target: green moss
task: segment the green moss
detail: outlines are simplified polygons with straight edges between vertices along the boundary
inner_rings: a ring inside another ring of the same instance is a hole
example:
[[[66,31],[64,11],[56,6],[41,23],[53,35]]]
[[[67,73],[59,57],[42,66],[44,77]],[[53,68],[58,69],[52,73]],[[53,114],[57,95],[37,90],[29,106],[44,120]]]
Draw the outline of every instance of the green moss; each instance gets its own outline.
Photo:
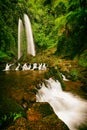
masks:
[[[42,117],[45,117],[49,115],[53,114],[53,110],[49,104],[47,103],[38,103],[34,105],[34,109],[40,113],[41,113]]]
[[[13,100],[5,96],[0,96],[1,100],[0,101],[0,127],[3,127],[5,125],[6,126],[14,120],[15,120],[19,117],[25,116],[25,114],[24,109]]]
[[[87,50],[86,50],[80,55],[79,60],[79,65],[81,65],[83,67],[87,67]]]
[[[69,75],[70,73],[71,79],[71,80],[75,81],[78,80],[80,76],[80,72],[76,69],[71,69]]]

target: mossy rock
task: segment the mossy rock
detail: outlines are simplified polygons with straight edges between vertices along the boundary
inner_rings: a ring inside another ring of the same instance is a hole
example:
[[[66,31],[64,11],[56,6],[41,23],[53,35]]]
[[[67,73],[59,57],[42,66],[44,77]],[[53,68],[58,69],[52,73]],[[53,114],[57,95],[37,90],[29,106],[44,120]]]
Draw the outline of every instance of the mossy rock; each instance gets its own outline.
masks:
[[[63,90],[65,90],[65,84],[64,84],[61,72],[59,70],[58,66],[54,66],[56,67],[50,67],[48,72],[45,74],[45,78],[48,79],[51,77],[52,78],[55,80],[58,80],[61,84]]]
[[[2,113],[3,114],[7,114],[11,112],[21,112],[19,111],[24,112],[24,109],[13,100],[12,99],[5,96],[2,96],[0,102],[0,115]]]
[[[8,126],[9,122],[10,124],[11,122],[19,117],[20,117],[24,116],[25,118],[25,112],[23,108],[13,100],[5,96],[1,96],[0,99],[1,97],[0,104],[0,128],[2,128]]]
[[[48,103],[41,103],[37,102],[39,103],[35,103],[33,106],[34,109],[39,112],[42,116],[43,117],[45,117],[54,113],[52,108],[51,107]]]

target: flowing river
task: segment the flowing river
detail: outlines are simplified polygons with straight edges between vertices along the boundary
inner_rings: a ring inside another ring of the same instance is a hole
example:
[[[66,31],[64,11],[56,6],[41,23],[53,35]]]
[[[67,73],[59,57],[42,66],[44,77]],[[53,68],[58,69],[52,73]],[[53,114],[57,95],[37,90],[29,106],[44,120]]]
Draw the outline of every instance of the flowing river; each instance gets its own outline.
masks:
[[[86,110],[87,103],[84,101],[73,95],[69,93],[64,92],[61,87],[60,83],[53,80],[52,79],[46,80],[47,86],[47,88],[43,83],[37,90],[37,94],[35,95],[34,93],[32,96],[31,91],[34,90],[35,85],[39,83],[37,82],[43,80],[44,76],[44,71],[40,71],[36,70],[34,71],[2,71],[0,75],[0,97],[2,100],[2,96],[6,96],[15,100],[18,104],[23,105],[21,106],[25,108],[29,107],[28,100],[30,100],[30,98],[32,98],[31,100],[35,102],[48,102],[51,106],[53,109],[55,113],[61,120],[65,122],[68,127],[72,130],[79,130],[79,124],[81,124],[81,123],[85,125],[86,124],[85,119],[87,119],[87,115]],[[34,100],[33,98],[34,96]],[[36,96],[36,100],[35,98]],[[82,128],[80,129],[82,130]],[[28,97],[29,96],[31,97]]]

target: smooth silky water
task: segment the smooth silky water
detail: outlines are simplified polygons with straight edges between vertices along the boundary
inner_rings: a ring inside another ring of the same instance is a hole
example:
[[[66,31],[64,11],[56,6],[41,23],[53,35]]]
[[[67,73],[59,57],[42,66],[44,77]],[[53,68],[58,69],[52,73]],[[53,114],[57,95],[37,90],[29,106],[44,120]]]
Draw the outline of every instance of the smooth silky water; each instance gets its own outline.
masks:
[[[63,91],[60,83],[58,82],[60,81],[56,81],[51,78],[49,80],[45,80],[45,83],[42,83],[40,86],[39,84],[40,88],[38,91],[36,95],[36,102],[48,102],[53,109],[55,113],[58,117],[59,118],[67,125],[70,130],[87,130],[87,102],[83,99],[79,98],[81,97],[76,96],[71,93]]]
[[[18,24],[18,59],[20,59],[23,54],[24,49],[23,44],[23,32],[25,28],[26,36],[26,41],[27,53],[25,54],[31,54],[29,55],[35,56],[36,54],[35,46],[34,42],[32,29],[30,20],[27,14],[24,14],[24,19],[23,23],[22,21],[19,17]],[[23,25],[24,22],[24,27]]]

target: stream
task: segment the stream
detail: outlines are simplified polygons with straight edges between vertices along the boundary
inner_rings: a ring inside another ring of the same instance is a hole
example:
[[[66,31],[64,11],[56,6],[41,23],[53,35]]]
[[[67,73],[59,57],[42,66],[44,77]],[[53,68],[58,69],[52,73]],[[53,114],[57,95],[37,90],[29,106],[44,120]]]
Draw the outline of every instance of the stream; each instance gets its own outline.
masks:
[[[44,75],[45,71],[40,70],[42,71],[34,70],[36,71],[1,71],[0,74],[0,98],[4,97],[4,96],[11,99],[21,106],[26,110],[29,110],[29,107],[31,110],[32,104],[36,102],[37,97],[34,92],[35,86],[38,82],[43,80],[44,79]],[[54,81],[49,82],[52,87],[52,93],[51,90],[48,91],[47,89],[45,92],[44,88],[42,91],[41,89],[41,96],[40,94],[38,95],[39,101],[40,102],[48,102],[54,110],[54,113],[58,116],[65,122],[67,126],[67,121],[64,120],[66,119],[62,119],[57,112],[59,110],[55,110],[55,108],[59,107],[58,109],[61,109],[63,115],[64,111],[62,111],[63,107],[64,104],[68,103],[68,99],[63,95],[62,94],[63,92],[60,94],[61,93],[57,93],[59,91],[58,88],[54,89],[56,88],[58,83],[56,85]],[[86,102],[82,101],[81,104],[85,103],[84,108],[85,106],[85,108],[79,109],[79,114],[81,112],[80,111],[84,111],[85,109],[85,112],[83,112],[81,113],[85,115],[79,115],[82,116],[82,117],[86,116],[86,107]],[[74,105],[72,101],[69,101],[70,105],[69,107],[70,111],[71,115]],[[78,103],[81,108],[80,101],[77,99],[75,99],[77,102],[77,106],[75,107],[78,107]],[[5,109],[3,109],[4,113],[6,110],[8,113],[8,107]],[[73,117],[78,118],[76,117],[80,114],[75,115],[77,114],[74,114]],[[78,123],[80,123],[80,117],[79,120],[75,121],[77,122],[75,125]],[[35,119],[38,118],[36,112],[35,116],[37,117],[34,117]],[[74,100],[74,97],[70,96],[71,97],[67,97],[69,98],[73,98],[71,99]],[[56,105],[60,103],[59,102],[60,100],[61,108],[60,107],[60,105]],[[76,108],[75,112],[77,113],[78,109]],[[31,117],[29,117],[28,116],[29,120],[31,120]],[[54,105],[51,105],[51,103],[52,101]],[[43,92],[44,94],[44,100],[43,97]],[[63,99],[64,103],[61,102]],[[1,110],[2,106],[1,108],[0,106],[0,112]],[[74,130],[74,129],[71,128],[71,130]],[[80,129],[75,129],[75,130],[79,130]],[[40,91],[38,88],[38,92]],[[59,95],[60,97],[56,97]],[[6,104],[4,106],[8,104],[6,102]],[[56,93],[53,93],[55,91]],[[67,95],[67,94],[68,93],[64,94]],[[32,112],[32,111],[33,110],[29,111]],[[49,89],[49,84],[48,87]],[[60,96],[64,96],[62,97]],[[30,112],[29,115],[30,116]],[[84,128],[83,130],[85,130]],[[41,100],[42,98],[42,101]],[[56,99],[58,100],[55,100]],[[68,107],[68,104],[67,105]],[[69,111],[68,112],[69,114]],[[82,127],[81,129],[82,130]]]

